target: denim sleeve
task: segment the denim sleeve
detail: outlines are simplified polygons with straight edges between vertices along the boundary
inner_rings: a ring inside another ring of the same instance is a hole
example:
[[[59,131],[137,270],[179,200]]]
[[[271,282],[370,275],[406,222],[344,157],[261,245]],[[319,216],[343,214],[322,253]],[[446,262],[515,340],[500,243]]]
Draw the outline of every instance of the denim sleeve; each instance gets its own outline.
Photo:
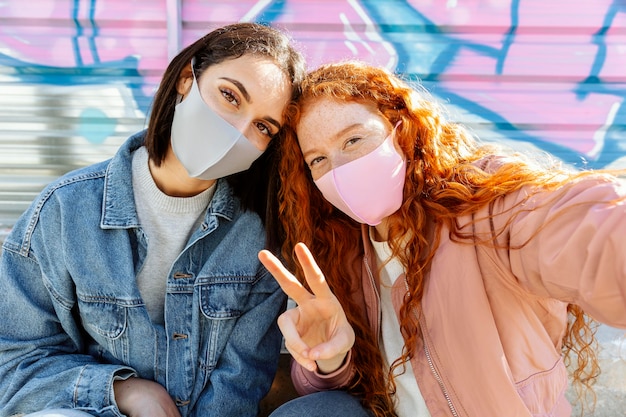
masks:
[[[72,313],[73,304],[53,290],[38,264],[29,254],[19,253],[19,245],[6,241],[0,260],[0,292],[3,297],[0,307],[0,315],[4,322],[0,328],[0,416],[29,412],[51,407],[80,409],[96,416],[121,416],[115,404],[112,386],[115,379],[124,379],[134,375],[134,370],[123,366],[100,364],[90,355],[80,353],[83,343],[80,325]]]
[[[225,417],[254,417],[258,415],[260,402],[270,389],[278,365],[282,336],[277,325],[277,317],[285,310],[287,298],[271,275],[262,267],[262,277],[253,287],[244,313],[240,316],[216,365],[210,376],[211,382],[205,389],[199,399],[195,414],[199,417],[210,414]]]

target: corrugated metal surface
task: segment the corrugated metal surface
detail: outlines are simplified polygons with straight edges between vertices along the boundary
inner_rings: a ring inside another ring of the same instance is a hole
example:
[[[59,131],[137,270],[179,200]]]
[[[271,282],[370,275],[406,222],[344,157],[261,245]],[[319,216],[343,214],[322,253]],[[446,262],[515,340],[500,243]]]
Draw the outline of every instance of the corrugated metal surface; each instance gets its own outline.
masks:
[[[34,0],[29,2],[11,1],[0,4],[0,233],[6,232],[43,186],[62,173],[109,157],[129,134],[143,128],[150,97],[167,56],[167,33],[162,4],[150,1],[117,1],[95,2]]]

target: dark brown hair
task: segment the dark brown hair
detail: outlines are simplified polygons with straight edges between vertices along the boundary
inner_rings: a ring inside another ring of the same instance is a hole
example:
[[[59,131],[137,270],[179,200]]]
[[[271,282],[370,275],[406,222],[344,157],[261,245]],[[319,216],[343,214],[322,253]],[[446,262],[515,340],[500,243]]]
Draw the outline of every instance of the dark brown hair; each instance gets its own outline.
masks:
[[[157,166],[163,162],[170,144],[171,130],[177,96],[177,83],[181,73],[194,58],[194,70],[199,78],[206,68],[228,60],[250,55],[269,58],[287,75],[293,86],[292,95],[294,95],[306,72],[305,60],[301,53],[295,48],[291,39],[286,33],[268,26],[254,23],[237,23],[215,29],[185,48],[172,59],[165,71],[153,102],[145,142],[150,158]],[[235,193],[241,200],[244,208],[257,212],[273,228],[275,220],[265,219],[274,211],[266,204],[273,203],[266,198],[275,183],[274,176],[275,141],[271,141],[267,150],[248,170],[228,177],[228,181],[234,188]],[[272,232],[269,240],[276,239]]]

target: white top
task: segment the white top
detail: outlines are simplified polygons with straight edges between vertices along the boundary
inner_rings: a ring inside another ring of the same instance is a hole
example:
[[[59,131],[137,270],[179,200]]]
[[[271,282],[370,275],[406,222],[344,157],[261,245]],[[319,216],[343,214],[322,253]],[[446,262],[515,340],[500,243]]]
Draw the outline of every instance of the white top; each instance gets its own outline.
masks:
[[[384,266],[380,271],[380,287],[381,309],[382,318],[381,323],[380,346],[387,369],[401,355],[404,341],[400,331],[399,322],[392,304],[391,293],[391,288],[396,279],[405,272],[402,264],[396,259],[391,257],[391,251],[387,243],[375,241],[370,232],[370,239],[376,254],[378,267]],[[407,362],[396,369],[395,380],[396,386],[395,406],[398,417],[431,417],[420,391],[410,362]],[[405,368],[406,372],[399,374]],[[388,260],[390,261],[384,264]]]
[[[147,149],[141,146],[133,153],[132,170],[132,181],[138,218],[147,239],[147,254],[143,265],[137,276],[137,283],[141,295],[153,323],[158,324],[164,324],[165,299],[167,279],[172,265],[176,259],[186,246],[189,236],[197,224],[202,221],[203,216],[216,188],[215,184],[211,187],[198,195],[190,197],[171,197],[162,192],[155,183],[149,170]]]

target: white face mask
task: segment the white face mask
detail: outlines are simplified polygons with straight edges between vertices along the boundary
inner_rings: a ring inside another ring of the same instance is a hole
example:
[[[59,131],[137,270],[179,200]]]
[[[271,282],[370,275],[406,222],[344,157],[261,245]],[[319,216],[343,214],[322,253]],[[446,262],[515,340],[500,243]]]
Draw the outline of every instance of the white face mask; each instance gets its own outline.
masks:
[[[171,132],[171,140],[173,151],[190,176],[206,180],[216,179],[247,170],[252,164],[263,152],[255,147],[245,136],[210,108],[203,100],[194,73],[192,86],[186,99],[176,105]]]

